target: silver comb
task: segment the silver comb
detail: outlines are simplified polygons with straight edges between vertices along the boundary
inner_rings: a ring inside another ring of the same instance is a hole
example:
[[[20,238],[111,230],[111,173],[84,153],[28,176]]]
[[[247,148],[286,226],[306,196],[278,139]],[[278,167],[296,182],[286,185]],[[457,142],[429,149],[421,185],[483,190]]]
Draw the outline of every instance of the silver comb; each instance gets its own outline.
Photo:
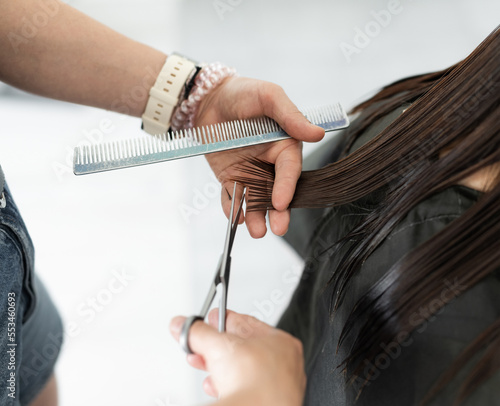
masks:
[[[117,141],[87,146],[79,146],[75,148],[74,159],[74,174],[79,175],[154,163],[194,156],[291,138],[279,126],[275,121],[267,117],[261,117],[252,119],[231,121],[207,126],[178,131],[150,137]],[[349,125],[349,119],[340,103],[330,105],[308,109],[301,111],[311,123],[321,127],[326,131],[342,129]]]

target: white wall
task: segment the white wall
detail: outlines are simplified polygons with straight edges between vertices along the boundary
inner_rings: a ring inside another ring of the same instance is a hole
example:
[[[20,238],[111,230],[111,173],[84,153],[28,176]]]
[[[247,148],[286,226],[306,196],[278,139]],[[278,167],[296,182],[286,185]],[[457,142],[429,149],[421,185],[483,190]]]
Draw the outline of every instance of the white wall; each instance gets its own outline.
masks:
[[[58,368],[62,405],[186,405],[202,401],[201,373],[191,371],[176,343],[170,338],[167,327],[171,316],[198,312],[222,249],[225,223],[205,161],[199,158],[80,177],[70,174],[66,161],[73,147],[97,133],[104,120],[112,122],[113,130],[106,138],[140,136],[139,121],[94,109],[41,99],[3,86],[0,90],[0,161],[33,237],[37,252],[37,270],[51,291],[68,327],[72,323],[80,328],[74,337],[68,336]],[[498,23],[500,4],[494,0],[399,1],[397,6],[388,1],[208,0],[87,1],[73,0],[70,4],[131,37],[168,52],[176,50],[203,61],[221,61],[238,68],[240,74],[280,83],[298,105],[309,106],[340,100],[348,108],[375,89],[403,76],[446,67],[467,55]],[[277,238],[269,236],[259,241],[252,240],[241,226],[235,241],[229,304],[232,309],[253,314],[267,312],[265,319],[275,323],[283,306],[267,306],[273,289],[289,295],[293,288],[293,275],[299,271],[302,262]],[[131,275],[120,292],[107,297],[108,284],[116,279],[117,271]],[[348,60],[341,47],[354,46],[358,29],[372,34]],[[192,206],[201,204],[200,214],[186,220],[178,210],[185,205]],[[92,319],[88,303],[95,298],[109,302]],[[377,24],[377,17],[390,9],[394,12],[384,28]],[[208,199],[193,201],[200,190]]]

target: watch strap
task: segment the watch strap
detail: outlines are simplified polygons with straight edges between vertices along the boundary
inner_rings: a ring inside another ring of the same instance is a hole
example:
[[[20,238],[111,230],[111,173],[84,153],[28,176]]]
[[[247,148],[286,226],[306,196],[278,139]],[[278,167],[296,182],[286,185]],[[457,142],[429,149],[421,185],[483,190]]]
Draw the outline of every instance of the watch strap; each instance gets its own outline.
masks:
[[[183,97],[183,93],[186,82],[196,68],[195,63],[179,55],[171,54],[167,59],[154,85],[150,90],[149,97],[144,114],[142,115],[143,125],[143,129],[150,134],[154,135],[166,133],[169,127],[174,110],[179,103],[179,99]]]

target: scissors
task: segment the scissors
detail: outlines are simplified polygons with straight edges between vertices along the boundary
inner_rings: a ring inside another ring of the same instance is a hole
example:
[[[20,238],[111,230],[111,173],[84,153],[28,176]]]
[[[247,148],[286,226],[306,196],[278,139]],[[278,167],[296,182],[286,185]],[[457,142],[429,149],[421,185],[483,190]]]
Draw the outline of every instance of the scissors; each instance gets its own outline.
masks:
[[[188,342],[190,328],[198,320],[204,320],[213,301],[216,295],[218,285],[222,285],[222,289],[219,310],[219,332],[224,332],[226,325],[226,314],[228,287],[230,272],[231,256],[230,256],[235,235],[242,209],[243,203],[245,199],[246,189],[244,189],[242,197],[233,222],[233,217],[235,205],[235,196],[237,183],[235,182],[233,190],[233,195],[229,217],[227,231],[225,240],[224,249],[217,266],[215,275],[204,303],[200,314],[192,316],[186,319],[182,328],[179,342],[183,350],[188,354],[193,354]]]

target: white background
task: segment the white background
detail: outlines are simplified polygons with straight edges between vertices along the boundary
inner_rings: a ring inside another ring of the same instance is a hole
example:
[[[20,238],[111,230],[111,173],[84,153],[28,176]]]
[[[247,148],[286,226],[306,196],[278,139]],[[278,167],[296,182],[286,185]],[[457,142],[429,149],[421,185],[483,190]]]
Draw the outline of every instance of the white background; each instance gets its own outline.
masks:
[[[113,128],[104,138],[134,137],[141,135],[139,120],[91,108],[56,102],[23,93],[0,84],[0,162],[35,243],[37,268],[59,308],[67,327],[78,327],[73,337],[68,336],[57,368],[62,406],[104,405],[189,405],[207,401],[200,390],[203,374],[191,370],[184,362],[184,355],[168,333],[168,322],[174,315],[198,313],[222,249],[226,222],[221,212],[216,185],[203,158],[198,158],[81,177],[72,176],[69,164],[74,145],[101,137],[98,132],[104,121]],[[375,17],[391,3],[386,1],[210,0],[73,0],[70,4],[122,33],[167,52],[178,51],[201,61],[221,61],[238,69],[239,74],[275,82],[282,85],[295,103],[306,107],[340,100],[348,109],[384,84],[405,76],[445,68],[467,55],[498,24],[500,5],[497,0],[400,1],[390,21],[381,26]],[[229,308],[260,316],[274,324],[286,303],[270,306],[273,289],[289,296],[302,262],[278,237],[270,236],[256,242],[240,227],[234,246]],[[341,47],[353,46],[360,30],[371,35],[348,59]],[[190,207],[200,212],[187,218],[180,211]],[[126,272],[130,279],[120,284],[115,272]],[[88,302],[95,299],[102,310],[91,312]],[[110,283],[122,290],[110,295],[107,290]]]

